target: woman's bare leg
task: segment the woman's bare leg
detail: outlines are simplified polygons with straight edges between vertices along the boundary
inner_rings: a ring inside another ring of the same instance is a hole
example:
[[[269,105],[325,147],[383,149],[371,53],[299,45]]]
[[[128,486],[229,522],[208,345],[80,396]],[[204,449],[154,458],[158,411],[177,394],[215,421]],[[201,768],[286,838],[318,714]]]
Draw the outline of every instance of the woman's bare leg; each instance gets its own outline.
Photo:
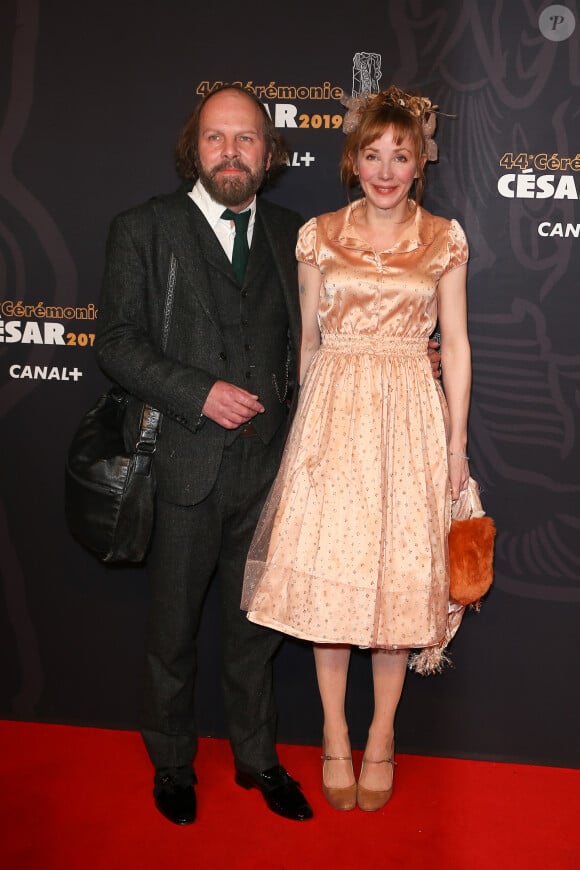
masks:
[[[370,727],[364,757],[369,761],[379,762],[391,757],[394,734],[394,721],[406,674],[408,655],[408,650],[395,651],[376,649],[372,653],[372,660],[374,695],[374,714]],[[364,776],[361,781],[365,788],[372,790],[382,790],[391,788],[393,777],[393,766],[389,764],[367,764],[364,769]]]
[[[351,646],[320,644],[314,644],[314,652],[318,683],[324,716],[323,737],[325,754],[334,757],[351,757],[351,750],[345,711],[346,684],[351,651]],[[325,765],[324,772],[324,782],[328,787],[341,788],[351,785],[353,780],[352,766],[350,761],[334,761]]]

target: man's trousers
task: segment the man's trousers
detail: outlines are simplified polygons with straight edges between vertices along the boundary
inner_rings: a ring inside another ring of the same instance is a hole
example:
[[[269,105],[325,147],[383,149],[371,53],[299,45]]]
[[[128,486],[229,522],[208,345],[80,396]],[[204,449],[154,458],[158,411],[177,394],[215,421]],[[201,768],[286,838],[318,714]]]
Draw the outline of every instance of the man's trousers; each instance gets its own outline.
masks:
[[[193,763],[197,739],[194,712],[194,694],[197,659],[197,636],[203,604],[210,581],[216,571],[221,583],[223,647],[222,656],[224,698],[227,723],[236,766],[246,772],[262,771],[278,764],[275,746],[276,715],[272,683],[272,659],[281,642],[281,634],[249,622],[239,607],[246,556],[260,512],[278,468],[287,429],[283,425],[270,444],[265,446],[257,435],[239,436],[224,452],[218,476],[211,493],[199,504],[185,507],[158,500],[154,535],[148,562],[151,588],[147,637],[143,737],[155,768],[179,767]]]

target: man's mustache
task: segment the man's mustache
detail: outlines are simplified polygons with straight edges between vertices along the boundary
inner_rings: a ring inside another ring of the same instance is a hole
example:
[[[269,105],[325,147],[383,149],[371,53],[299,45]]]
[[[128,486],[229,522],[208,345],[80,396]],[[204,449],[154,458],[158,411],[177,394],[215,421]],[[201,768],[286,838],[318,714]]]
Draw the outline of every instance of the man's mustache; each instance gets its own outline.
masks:
[[[227,169],[236,169],[251,174],[251,171],[249,167],[241,162],[240,160],[235,159],[233,160],[225,160],[213,168],[210,173],[210,177],[214,177],[220,171]]]

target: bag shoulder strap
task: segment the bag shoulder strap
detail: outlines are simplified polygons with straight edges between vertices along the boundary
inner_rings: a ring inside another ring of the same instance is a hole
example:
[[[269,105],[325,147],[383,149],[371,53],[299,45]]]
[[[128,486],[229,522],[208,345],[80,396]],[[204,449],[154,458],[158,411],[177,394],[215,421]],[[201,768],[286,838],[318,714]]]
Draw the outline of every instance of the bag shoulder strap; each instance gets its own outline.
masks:
[[[161,337],[161,350],[165,352],[168,340],[175,289],[177,265],[175,255],[171,252],[169,265],[165,299],[163,323]]]
[[[139,471],[148,475],[152,457],[156,448],[156,442],[162,418],[162,413],[148,405],[144,404],[141,418],[139,438],[135,447],[135,451],[142,459],[139,463]],[[177,265],[175,255],[171,252],[168,272],[160,346],[162,351],[166,350],[168,340],[175,289]]]

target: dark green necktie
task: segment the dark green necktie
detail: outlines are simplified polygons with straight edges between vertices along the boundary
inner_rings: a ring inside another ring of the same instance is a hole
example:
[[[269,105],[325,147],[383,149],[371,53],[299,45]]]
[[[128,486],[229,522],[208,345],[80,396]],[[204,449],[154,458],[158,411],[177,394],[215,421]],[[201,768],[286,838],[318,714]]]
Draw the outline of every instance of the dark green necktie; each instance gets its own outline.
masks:
[[[249,209],[241,213],[234,212],[227,208],[220,216],[224,219],[233,221],[235,225],[235,233],[233,249],[232,264],[235,275],[240,286],[242,286],[245,274],[249,253],[249,248],[247,234],[251,212]]]

